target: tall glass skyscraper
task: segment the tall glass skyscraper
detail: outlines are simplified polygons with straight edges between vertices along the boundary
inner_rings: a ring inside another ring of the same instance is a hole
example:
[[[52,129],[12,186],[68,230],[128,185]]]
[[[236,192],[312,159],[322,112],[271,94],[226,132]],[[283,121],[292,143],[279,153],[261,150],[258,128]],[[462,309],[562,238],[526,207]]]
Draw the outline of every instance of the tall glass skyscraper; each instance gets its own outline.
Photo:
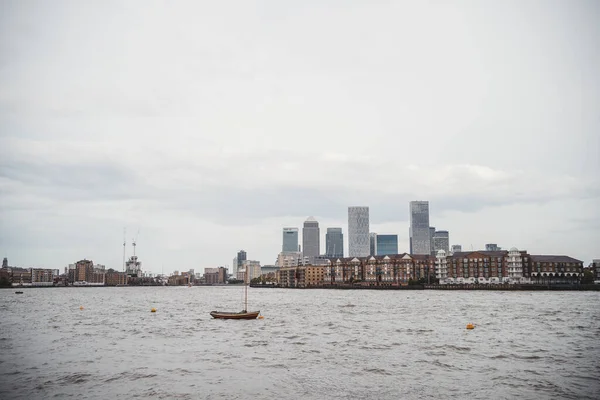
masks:
[[[431,254],[431,240],[429,220],[429,201],[411,201],[409,207],[410,229],[409,227],[410,245],[410,254],[416,254],[427,255]]]
[[[327,228],[326,237],[326,256],[333,258],[343,258],[343,237],[342,228]]]
[[[319,225],[314,217],[310,217],[304,222],[303,229],[303,241],[302,248],[303,256],[308,259],[309,264],[314,264],[315,258],[320,255],[320,232]]]
[[[294,228],[286,227],[288,228],[283,228],[283,232],[282,249],[283,252],[297,252],[299,243],[299,232],[298,228]]]
[[[370,249],[369,254],[370,256],[374,256],[377,255],[377,233],[373,232],[370,232],[369,235],[369,239]]]
[[[378,234],[376,238],[376,255],[385,255],[398,254],[398,235],[380,235]]]
[[[356,207],[348,207],[348,221],[349,257],[367,257],[370,253],[369,226],[369,207],[354,206]]]

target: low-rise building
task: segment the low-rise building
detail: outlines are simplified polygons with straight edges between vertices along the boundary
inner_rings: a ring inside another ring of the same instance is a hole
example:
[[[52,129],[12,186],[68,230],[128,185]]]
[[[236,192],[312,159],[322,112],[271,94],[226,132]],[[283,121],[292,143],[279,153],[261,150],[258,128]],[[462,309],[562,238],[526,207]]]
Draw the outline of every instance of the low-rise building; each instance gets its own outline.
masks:
[[[591,264],[590,267],[591,267],[594,274],[594,283],[596,284],[600,284],[600,259],[594,259]]]
[[[222,284],[226,283],[227,279],[227,273],[228,269],[224,267],[220,267],[216,268],[205,268],[204,279],[205,284]]]
[[[118,272],[111,269],[109,269],[107,273],[106,271],[105,278],[105,285],[108,286],[126,285],[128,280],[128,278],[127,273],[123,272]]]
[[[566,283],[579,282],[583,274],[583,262],[568,256],[558,255],[531,255],[532,267],[531,277],[534,282],[543,284],[560,283]]]
[[[54,271],[50,269],[31,268],[31,280],[32,286],[54,286]]]

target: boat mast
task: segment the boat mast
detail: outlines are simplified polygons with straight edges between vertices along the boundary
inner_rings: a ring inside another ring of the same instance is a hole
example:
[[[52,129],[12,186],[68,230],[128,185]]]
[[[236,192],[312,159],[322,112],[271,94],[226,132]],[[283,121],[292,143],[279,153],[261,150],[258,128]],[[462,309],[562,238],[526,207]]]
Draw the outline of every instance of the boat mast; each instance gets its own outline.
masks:
[[[126,272],[126,251],[126,228],[124,228],[124,233],[123,250],[123,272]]]
[[[248,283],[247,285],[248,277],[248,267],[246,267],[245,281],[245,307],[244,312],[247,312],[248,308],[247,307],[247,299]]]

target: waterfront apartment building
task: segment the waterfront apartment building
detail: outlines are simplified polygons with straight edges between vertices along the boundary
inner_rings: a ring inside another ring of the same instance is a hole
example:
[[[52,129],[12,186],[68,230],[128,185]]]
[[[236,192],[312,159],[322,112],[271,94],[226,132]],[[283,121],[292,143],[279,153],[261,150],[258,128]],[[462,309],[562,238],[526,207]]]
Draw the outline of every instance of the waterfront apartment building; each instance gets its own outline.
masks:
[[[94,269],[94,263],[90,260],[85,259],[79,261],[75,263],[75,267],[73,276],[73,280],[70,279],[72,284],[77,285],[83,284],[88,285],[104,285],[105,281],[105,274],[103,269],[99,267]],[[137,261],[137,256],[133,256],[129,259],[138,264],[136,265],[141,265],[141,263]]]
[[[53,286],[54,282],[54,275],[52,270],[48,269],[44,269],[32,268],[31,271],[31,280],[32,286]]]
[[[439,250],[444,250],[445,254],[449,254],[449,232],[444,230],[439,230],[441,231],[435,231],[434,238],[433,236],[434,242],[434,255],[438,255],[437,254]]]
[[[560,283],[572,283],[580,280],[583,273],[583,262],[568,256],[542,255],[530,255],[525,251],[521,251],[513,247],[508,251],[504,250],[492,251],[457,252],[449,256],[438,254],[438,278],[440,278],[440,284],[505,283],[539,283],[543,284]]]
[[[315,260],[320,254],[320,230],[318,221],[314,217],[310,217],[303,223],[303,237],[302,252],[304,257],[308,259],[309,264],[313,264]]]
[[[277,283],[282,287],[297,287],[301,288],[308,287],[322,287],[323,285],[326,268],[325,266],[314,266],[311,265],[307,266],[289,267],[280,269],[276,274]]]
[[[350,257],[364,257],[370,255],[369,226],[369,207],[361,206],[352,206],[348,208],[348,229],[349,249],[348,253]]]
[[[308,264],[308,259],[303,257],[302,253],[298,251],[296,252],[282,252],[278,254],[277,262],[277,266],[281,268]]]
[[[297,252],[299,249],[299,233],[298,228],[290,227],[284,227],[282,233],[282,252]]]
[[[111,269],[110,269],[106,272],[105,277],[105,285],[108,286],[126,285],[128,282],[128,278],[126,273],[122,272],[118,272]]]
[[[409,207],[409,218],[410,226],[409,230],[410,250],[410,254],[431,255],[431,246],[432,236],[430,232],[429,209],[429,201],[411,201]]]
[[[326,251],[325,255],[329,258],[336,258],[343,257],[343,235],[342,228],[327,228],[326,235]]]
[[[219,267],[217,268],[205,268],[204,276],[204,280],[206,284],[225,284],[227,280],[228,270],[224,267]]]
[[[310,268],[321,268],[323,273],[321,282],[320,273],[313,269],[310,274],[308,267],[283,268],[278,276],[278,283],[285,287],[302,287],[315,286],[333,287],[338,286],[401,286],[408,285],[410,281],[433,282],[438,278],[441,285],[464,284],[546,284],[579,282],[583,274],[583,262],[567,256],[530,255],[525,251],[512,248],[508,251],[504,250],[492,252],[483,251],[459,252],[449,256],[441,249],[435,257],[429,255],[397,254],[393,255],[331,259],[327,266],[310,266]]]
[[[385,255],[398,254],[398,235],[389,235],[377,235],[376,240],[376,255]]]

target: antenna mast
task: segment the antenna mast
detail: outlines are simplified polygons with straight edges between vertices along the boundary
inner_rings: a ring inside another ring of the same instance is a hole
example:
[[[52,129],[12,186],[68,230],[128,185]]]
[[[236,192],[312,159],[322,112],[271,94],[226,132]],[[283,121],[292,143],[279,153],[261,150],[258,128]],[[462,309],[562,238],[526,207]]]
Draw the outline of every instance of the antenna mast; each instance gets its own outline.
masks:
[[[136,253],[135,254],[136,247],[136,243],[139,236],[139,228],[135,239],[132,239],[133,250],[133,254],[135,257]]]

